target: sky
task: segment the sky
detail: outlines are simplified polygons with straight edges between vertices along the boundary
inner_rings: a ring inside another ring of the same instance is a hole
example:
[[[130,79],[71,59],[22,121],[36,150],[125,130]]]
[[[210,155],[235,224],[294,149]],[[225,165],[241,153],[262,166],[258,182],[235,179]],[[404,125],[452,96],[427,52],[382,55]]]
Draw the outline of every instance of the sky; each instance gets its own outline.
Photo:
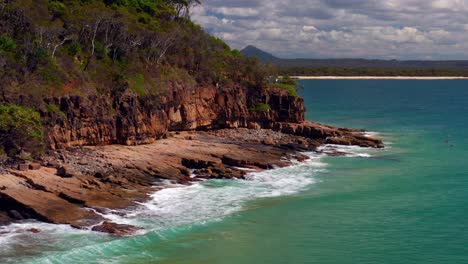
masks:
[[[192,19],[210,33],[226,41],[232,48],[241,49],[249,44],[283,58],[341,58],[396,59],[428,59],[439,60],[468,59],[468,0],[230,0],[201,0],[202,4],[193,8],[191,15]]]

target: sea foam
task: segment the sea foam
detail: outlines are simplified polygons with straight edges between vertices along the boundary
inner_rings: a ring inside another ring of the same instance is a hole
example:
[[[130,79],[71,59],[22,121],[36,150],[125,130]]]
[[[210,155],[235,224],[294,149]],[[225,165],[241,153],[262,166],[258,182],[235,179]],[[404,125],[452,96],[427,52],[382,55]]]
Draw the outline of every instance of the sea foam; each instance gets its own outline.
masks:
[[[144,236],[125,238],[133,243],[143,243],[145,239],[163,239],[169,234],[198,225],[219,221],[236,213],[249,208],[248,202],[257,199],[275,197],[295,194],[306,189],[317,181],[315,176],[319,172],[325,171],[327,164],[321,160],[321,155],[309,153],[311,159],[305,162],[292,161],[292,166],[265,171],[252,171],[248,173],[246,180],[209,180],[195,183],[189,186],[172,184],[168,183],[165,189],[156,191],[151,195],[149,200],[130,210],[109,210],[101,215],[109,220],[117,223],[133,225],[144,228],[143,232]],[[57,251],[53,254],[42,255],[36,263],[57,263],[82,259],[96,259],[95,263],[108,263],[110,254],[117,257],[120,253],[119,248],[122,243],[106,235],[88,231],[75,230],[69,227],[35,223],[30,224],[22,223],[17,226],[10,225],[10,229],[18,228],[23,229],[36,227],[42,230],[41,234],[33,234],[53,239],[39,241],[29,240],[29,245],[45,242],[55,249],[64,247],[70,249],[65,252]],[[15,254],[14,247],[27,240],[10,240],[11,248],[4,248],[5,253]],[[131,252],[132,248],[126,248],[126,252]],[[2,248],[6,245],[0,241]],[[64,246],[63,243],[73,243]]]
[[[157,191],[151,195],[151,199],[132,211],[110,211],[102,216],[117,223],[135,225],[144,228],[148,231],[160,231],[185,225],[202,224],[221,220],[225,217],[242,210],[247,202],[255,199],[295,194],[305,189],[310,185],[316,183],[315,173],[324,170],[326,166],[317,155],[310,153],[310,160],[303,162],[294,161],[292,166],[265,171],[255,172],[250,171],[247,175],[245,180],[211,180],[195,183],[189,186],[176,185]]]

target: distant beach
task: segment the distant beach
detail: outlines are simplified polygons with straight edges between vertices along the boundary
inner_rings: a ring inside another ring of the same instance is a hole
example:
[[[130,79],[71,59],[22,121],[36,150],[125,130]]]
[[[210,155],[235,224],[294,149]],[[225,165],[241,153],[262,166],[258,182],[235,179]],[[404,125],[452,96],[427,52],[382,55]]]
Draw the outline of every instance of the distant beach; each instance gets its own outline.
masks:
[[[331,80],[335,79],[352,80],[369,79],[386,80],[443,80],[467,79],[468,79],[468,77],[456,76],[439,76],[435,77],[415,76],[291,76],[291,78],[302,80],[311,80],[316,79],[325,80],[329,79]]]

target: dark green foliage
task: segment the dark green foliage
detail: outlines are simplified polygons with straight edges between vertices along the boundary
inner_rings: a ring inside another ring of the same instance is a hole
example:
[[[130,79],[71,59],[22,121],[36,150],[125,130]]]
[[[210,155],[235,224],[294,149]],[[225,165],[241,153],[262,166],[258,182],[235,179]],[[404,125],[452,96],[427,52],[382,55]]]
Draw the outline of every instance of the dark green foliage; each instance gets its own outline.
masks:
[[[44,83],[47,84],[57,87],[61,85],[62,84],[62,80],[60,75],[61,71],[61,70],[57,65],[52,62],[50,62],[43,65],[38,66],[37,71],[38,74],[41,78]]]
[[[128,80],[130,88],[142,97],[146,96],[146,91],[144,86],[145,84],[145,78],[143,74],[138,74],[132,77]]]
[[[268,71],[256,58],[244,58],[239,51],[233,50],[221,40],[210,35],[189,19],[189,8],[200,3],[196,0],[8,0],[0,4],[0,106],[0,147],[9,155],[16,155],[23,151],[37,154],[41,151],[43,136],[40,116],[33,109],[5,103],[18,102],[42,111],[46,117],[55,120],[66,117],[57,105],[45,103],[47,98],[67,95],[96,96],[109,100],[116,100],[130,90],[145,98],[145,103],[156,107],[165,91],[173,87],[194,88],[202,86],[235,86],[242,85],[250,89],[261,89]],[[267,111],[270,106],[259,104],[254,107],[254,111]]]
[[[75,42],[67,46],[67,51],[70,56],[74,56],[78,54],[82,51],[82,47],[79,43]]]
[[[233,50],[220,39],[210,36],[200,27],[189,20],[189,8],[200,3],[195,0],[13,0],[6,3],[4,8],[0,9],[0,29],[7,34],[0,35],[0,53],[15,51],[15,56],[9,56],[5,68],[18,69],[11,74],[0,75],[0,81],[4,84],[13,83],[26,95],[30,93],[31,84],[36,84],[54,87],[52,95],[59,95],[72,92],[78,94],[97,92],[102,95],[113,94],[113,90],[119,90],[126,83],[141,96],[157,89],[153,84],[172,85],[164,74],[164,69],[169,69],[184,77],[181,81],[189,81],[178,85],[193,86],[192,80],[196,80],[196,85],[230,85],[238,83],[254,88],[261,88],[266,73],[259,61],[253,58],[244,58],[239,51]],[[59,88],[70,82],[80,84],[72,90]],[[144,85],[132,79],[137,73],[145,77]],[[123,79],[118,76],[129,76]]]
[[[289,95],[292,96],[297,97],[298,95],[298,93],[295,85],[286,84],[280,83],[271,83],[266,86],[270,87],[279,88],[288,91]]]
[[[295,86],[297,85],[297,81],[289,77],[291,76],[288,75],[284,75],[280,80],[281,83],[287,85],[291,85]]]
[[[270,110],[271,109],[270,105],[266,104],[267,103],[257,102],[254,107],[249,109],[249,111],[254,112],[266,112]]]
[[[297,81],[291,78],[287,75],[285,75],[281,77],[278,83],[270,83],[266,86],[272,88],[277,88],[282,89],[288,91],[289,95],[292,96],[296,97],[299,96],[297,90],[298,85]]]
[[[0,35],[0,53],[7,52],[11,52],[15,50],[17,45],[16,45],[15,41],[8,36],[6,35]]]
[[[35,155],[39,154],[42,150],[43,133],[43,129],[40,116],[38,112],[30,108],[14,105],[8,105],[0,105],[0,145],[8,155],[12,156],[17,155],[22,151],[26,151]]]
[[[55,104],[48,104],[46,107],[47,112],[53,114],[57,115],[62,118],[64,119],[66,118],[66,114],[60,110],[59,106]]]
[[[49,1],[49,9],[54,12],[59,13],[63,13],[66,9],[66,7],[64,3],[60,1]]]

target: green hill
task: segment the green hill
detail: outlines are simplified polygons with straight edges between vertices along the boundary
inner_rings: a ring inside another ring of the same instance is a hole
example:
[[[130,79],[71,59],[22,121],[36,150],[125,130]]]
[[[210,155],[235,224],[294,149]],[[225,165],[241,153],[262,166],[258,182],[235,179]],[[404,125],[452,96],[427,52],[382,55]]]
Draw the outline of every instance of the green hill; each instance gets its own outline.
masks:
[[[24,151],[39,153],[46,146],[74,144],[91,144],[124,143],[131,139],[143,143],[145,138],[157,138],[173,127],[184,127],[168,120],[174,118],[185,124],[189,115],[198,113],[184,109],[198,103],[191,96],[196,94],[204,100],[222,98],[215,102],[223,103],[227,93],[238,94],[247,90],[249,101],[242,104],[255,104],[256,97],[250,95],[263,90],[266,71],[256,58],[246,58],[238,50],[233,50],[221,40],[210,35],[190,20],[190,8],[201,3],[197,0],[9,0],[0,2],[0,106],[0,160],[3,152],[14,156]],[[216,90],[215,94],[203,95],[203,88]],[[176,119],[174,110],[183,117]],[[63,141],[58,145],[57,138]],[[223,113],[219,117],[228,115]]]
[[[127,85],[140,94],[159,94],[166,84],[174,81],[192,84],[215,84],[241,82],[257,86],[258,77],[254,76],[257,63],[252,59],[243,58],[239,51],[233,50],[221,40],[209,35],[189,19],[190,8],[200,3],[196,0],[23,0],[3,1],[0,5],[0,79],[3,100],[16,95],[29,95],[36,97],[67,94],[108,93],[117,93]]]

